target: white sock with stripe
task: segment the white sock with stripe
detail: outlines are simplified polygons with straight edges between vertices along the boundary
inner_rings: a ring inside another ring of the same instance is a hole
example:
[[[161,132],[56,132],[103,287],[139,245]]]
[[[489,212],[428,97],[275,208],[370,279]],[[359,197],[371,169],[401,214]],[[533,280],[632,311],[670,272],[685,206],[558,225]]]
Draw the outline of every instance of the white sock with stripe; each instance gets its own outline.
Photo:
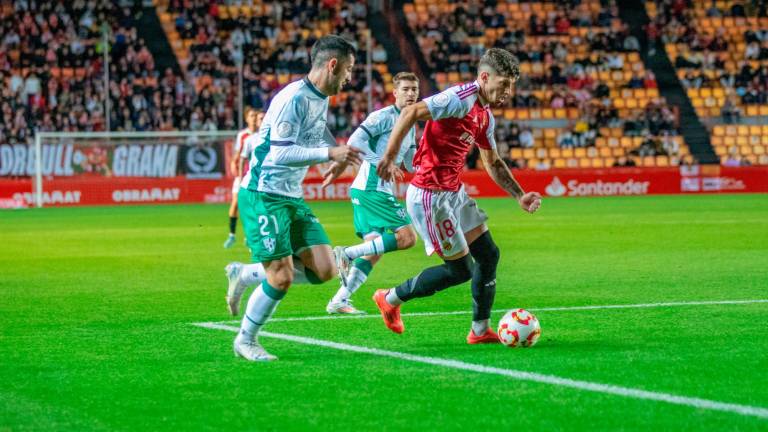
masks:
[[[358,245],[352,246],[345,248],[345,253],[350,260],[354,260],[363,256],[380,255],[397,249],[397,240],[394,234],[386,233],[382,235]]]
[[[249,298],[246,310],[241,323],[240,331],[237,337],[239,339],[249,341],[255,340],[259,331],[266,323],[273,313],[280,301],[285,296],[285,292],[274,289],[265,282],[264,282],[256,288]]]
[[[248,286],[257,284],[266,279],[266,272],[264,266],[260,263],[244,264],[240,276],[241,280]],[[305,267],[301,261],[297,259],[294,259],[294,273],[293,284],[311,284],[306,275]]]
[[[244,264],[240,274],[241,281],[249,286],[260,282],[266,278],[266,272],[264,266],[260,263]]]

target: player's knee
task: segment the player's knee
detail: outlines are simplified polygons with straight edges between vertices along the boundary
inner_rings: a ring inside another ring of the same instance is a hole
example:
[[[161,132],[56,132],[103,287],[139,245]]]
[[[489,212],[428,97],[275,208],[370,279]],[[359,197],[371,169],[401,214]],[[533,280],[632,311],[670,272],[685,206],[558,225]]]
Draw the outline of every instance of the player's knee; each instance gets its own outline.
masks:
[[[323,282],[328,281],[335,277],[338,272],[334,263],[329,265],[320,267],[315,270],[315,273],[319,279]]]
[[[281,291],[287,291],[292,284],[293,280],[293,275],[287,274],[278,274],[270,281],[270,285],[277,289]]]
[[[414,246],[416,242],[416,236],[414,231],[412,227],[408,227],[397,231],[396,235],[398,244],[398,249],[406,249],[410,248]]]
[[[278,269],[268,276],[268,280],[270,284],[275,288],[282,291],[287,291],[293,282],[294,275],[292,266],[283,266]]]
[[[486,259],[488,263],[492,263],[493,265],[497,265],[500,259],[500,251],[496,244],[493,242],[491,242],[488,250],[487,253]]]
[[[470,245],[470,252],[474,259],[481,265],[495,268],[500,259],[500,251],[490,235],[490,232],[485,232]]]
[[[473,264],[470,255],[466,255],[459,259],[455,260],[445,261],[450,271],[454,284],[459,284],[467,281],[472,278],[472,268]]]

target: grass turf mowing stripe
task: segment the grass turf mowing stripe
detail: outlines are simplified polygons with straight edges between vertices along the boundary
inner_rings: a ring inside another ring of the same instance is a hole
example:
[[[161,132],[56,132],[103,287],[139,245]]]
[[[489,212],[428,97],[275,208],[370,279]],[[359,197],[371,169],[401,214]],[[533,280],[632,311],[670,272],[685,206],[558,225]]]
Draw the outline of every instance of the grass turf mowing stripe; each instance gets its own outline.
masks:
[[[384,350],[311,338],[278,333],[260,332],[259,336],[284,340],[297,343],[325,347],[345,351],[388,357],[409,361],[480,373],[504,376],[524,381],[528,381],[630,398],[663,402],[671,404],[687,406],[699,409],[731,413],[764,419],[768,419],[768,408],[736,404],[637,389],[632,388],[564,378],[556,376],[516,370],[491,367],[454,360],[415,355],[400,352]],[[215,323],[196,323],[192,325],[204,328],[237,332],[239,328]]]
[[[768,299],[754,299],[750,300],[693,301],[683,302],[664,302],[658,303],[603,305],[579,306],[528,308],[528,310],[537,312],[548,311],[573,311],[590,310],[613,309],[628,309],[695,306],[722,305],[735,305],[768,303]],[[380,314],[367,314],[365,315],[331,315],[296,317],[272,318],[269,322],[313,321],[318,320],[361,319],[379,318]],[[404,317],[415,316],[437,316],[460,315],[467,315],[472,313],[472,311],[447,311],[445,312],[423,312],[403,313],[400,315]],[[494,313],[504,313],[508,310],[497,309],[492,311]],[[239,322],[239,320],[223,321],[231,323]]]

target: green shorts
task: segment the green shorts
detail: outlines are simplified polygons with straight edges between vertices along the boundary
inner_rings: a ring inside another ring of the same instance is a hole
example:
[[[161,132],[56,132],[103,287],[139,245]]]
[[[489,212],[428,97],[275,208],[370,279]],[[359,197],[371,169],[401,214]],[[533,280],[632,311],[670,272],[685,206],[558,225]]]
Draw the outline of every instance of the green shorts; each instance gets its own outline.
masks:
[[[330,241],[319,221],[302,198],[294,198],[254,191],[245,188],[241,188],[238,195],[238,206],[247,239],[247,243],[251,250],[253,262],[262,262],[275,260],[292,255],[306,248],[317,245],[329,245]]]
[[[354,226],[357,235],[362,238],[366,235],[373,232],[383,233],[389,230],[393,232],[399,228],[411,224],[411,220],[407,213],[406,209],[398,201],[395,196],[384,192],[374,191],[364,191],[356,189],[350,189],[350,195],[354,211]]]

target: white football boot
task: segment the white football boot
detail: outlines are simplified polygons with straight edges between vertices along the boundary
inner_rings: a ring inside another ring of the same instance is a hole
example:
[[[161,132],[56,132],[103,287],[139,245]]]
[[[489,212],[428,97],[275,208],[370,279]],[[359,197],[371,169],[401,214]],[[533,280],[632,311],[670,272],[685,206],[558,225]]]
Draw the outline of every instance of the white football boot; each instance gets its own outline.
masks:
[[[223,245],[224,248],[227,249],[231,248],[235,243],[236,239],[235,240],[235,235],[231,234],[230,233],[228,237],[226,240]]]
[[[236,316],[239,314],[239,307],[242,296],[247,286],[242,280],[241,276],[243,265],[238,262],[231,262],[225,268],[225,273],[228,280],[228,288],[226,298],[227,305],[231,315]]]
[[[278,359],[277,357],[269,353],[256,341],[248,341],[238,335],[234,340],[233,349],[236,357],[241,357],[247,360],[256,362],[259,361],[273,361]]]
[[[347,286],[347,278],[350,268],[350,261],[348,257],[345,252],[345,247],[341,246],[334,247],[334,254],[339,276],[343,285]]]
[[[348,299],[336,302],[332,299],[327,305],[326,309],[327,313],[332,314],[362,315],[367,313],[363,311],[356,308],[352,305],[352,301]]]

